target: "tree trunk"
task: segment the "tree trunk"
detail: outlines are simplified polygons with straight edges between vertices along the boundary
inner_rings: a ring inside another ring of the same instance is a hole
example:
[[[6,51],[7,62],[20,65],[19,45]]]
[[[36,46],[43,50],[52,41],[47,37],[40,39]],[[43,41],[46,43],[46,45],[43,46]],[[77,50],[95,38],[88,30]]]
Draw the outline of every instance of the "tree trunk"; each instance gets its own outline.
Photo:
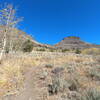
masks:
[[[0,63],[1,63],[3,55],[5,51],[6,43],[7,42],[6,39],[6,35],[5,33],[4,39],[3,43],[4,41],[3,46],[3,47],[0,54]]]

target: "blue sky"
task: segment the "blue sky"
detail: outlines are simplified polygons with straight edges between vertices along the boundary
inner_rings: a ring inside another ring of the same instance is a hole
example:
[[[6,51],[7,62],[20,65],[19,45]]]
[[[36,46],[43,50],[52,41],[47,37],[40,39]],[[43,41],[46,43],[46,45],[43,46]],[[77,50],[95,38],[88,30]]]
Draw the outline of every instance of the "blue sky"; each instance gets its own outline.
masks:
[[[82,40],[92,43],[100,44],[100,0],[0,0],[0,4],[2,4],[5,2],[14,4],[18,9],[18,15],[24,17],[24,21],[20,24],[20,29],[24,30],[26,32],[31,35],[38,41],[42,43],[53,44],[54,44],[58,42],[63,38],[69,36],[77,36],[81,37]]]

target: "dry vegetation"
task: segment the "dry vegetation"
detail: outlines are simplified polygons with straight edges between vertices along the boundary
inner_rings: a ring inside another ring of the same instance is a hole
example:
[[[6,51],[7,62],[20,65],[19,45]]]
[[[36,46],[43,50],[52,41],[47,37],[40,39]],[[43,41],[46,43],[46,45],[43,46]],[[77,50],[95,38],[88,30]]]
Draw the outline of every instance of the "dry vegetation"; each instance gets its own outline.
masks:
[[[54,53],[49,53],[48,51],[49,54],[45,56],[39,53],[38,52],[35,56],[34,53],[27,54],[23,54],[17,55],[19,54],[9,54],[5,56],[1,65],[0,66],[0,94],[1,100],[7,100],[3,98],[10,98],[8,97],[12,95],[12,98],[14,99],[7,99],[10,100],[24,100],[22,97],[20,98],[20,94],[24,95],[24,93],[22,91],[26,88],[24,84],[29,83],[33,92],[30,96],[34,96],[37,99],[34,99],[31,97],[31,100],[41,100],[100,100],[100,96],[99,91],[100,93],[100,72],[99,74],[100,68],[100,56],[98,55],[99,56],[88,55],[76,54],[68,53],[70,54],[59,53],[54,55]],[[27,73],[31,74],[33,75],[31,76],[30,74],[29,77],[31,77],[31,82],[26,81],[27,79]],[[89,98],[88,95],[93,95],[92,99]],[[18,99],[15,99],[15,94],[18,98],[19,97]],[[34,88],[32,84],[36,84],[34,86]],[[99,98],[99,99],[93,99],[95,98]],[[30,100],[29,99],[25,99],[26,100]]]
[[[100,48],[88,48],[90,49],[86,49],[82,50],[82,53],[85,54],[92,55],[90,54],[95,55],[100,55]]]
[[[14,9],[13,5],[6,5],[6,7],[2,8],[0,11],[0,38],[1,36],[0,45],[0,100],[100,100],[100,49],[96,48],[84,49],[85,50],[79,49],[74,49],[76,48],[73,43],[80,44],[83,46],[84,42],[80,41],[78,37],[71,37],[73,36],[63,39],[65,40],[64,45],[68,41],[73,44],[74,48],[73,49],[71,44],[71,49],[69,48],[70,49],[55,48],[54,46],[44,45],[41,44],[32,39],[32,38],[21,31],[18,31],[16,26],[22,19],[21,17],[21,19],[16,16],[16,9]],[[74,41],[72,40],[69,39],[74,39]]]

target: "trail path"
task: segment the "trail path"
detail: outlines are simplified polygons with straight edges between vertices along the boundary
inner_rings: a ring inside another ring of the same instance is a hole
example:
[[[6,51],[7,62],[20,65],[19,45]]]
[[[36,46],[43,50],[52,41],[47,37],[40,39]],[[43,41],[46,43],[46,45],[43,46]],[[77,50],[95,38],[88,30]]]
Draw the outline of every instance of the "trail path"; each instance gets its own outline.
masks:
[[[8,96],[3,99],[4,100],[48,100],[43,97],[46,96],[47,91],[45,91],[46,89],[45,85],[45,81],[41,80],[40,80],[39,76],[40,77],[39,73],[41,73],[41,68],[34,67],[32,68],[31,68],[29,72],[26,73],[25,78],[26,78],[25,81],[24,86],[25,88],[24,89],[20,91],[19,95],[15,96]]]

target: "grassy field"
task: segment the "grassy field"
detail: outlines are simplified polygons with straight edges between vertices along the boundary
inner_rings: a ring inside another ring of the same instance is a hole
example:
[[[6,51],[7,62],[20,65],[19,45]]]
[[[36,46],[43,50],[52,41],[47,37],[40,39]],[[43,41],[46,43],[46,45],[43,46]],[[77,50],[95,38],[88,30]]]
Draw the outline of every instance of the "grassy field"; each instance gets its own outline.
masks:
[[[0,66],[0,96],[1,100],[100,100],[100,56],[98,55],[88,55],[69,53],[63,53],[45,52],[35,52],[28,54],[29,53],[19,54],[9,54],[5,56]]]

